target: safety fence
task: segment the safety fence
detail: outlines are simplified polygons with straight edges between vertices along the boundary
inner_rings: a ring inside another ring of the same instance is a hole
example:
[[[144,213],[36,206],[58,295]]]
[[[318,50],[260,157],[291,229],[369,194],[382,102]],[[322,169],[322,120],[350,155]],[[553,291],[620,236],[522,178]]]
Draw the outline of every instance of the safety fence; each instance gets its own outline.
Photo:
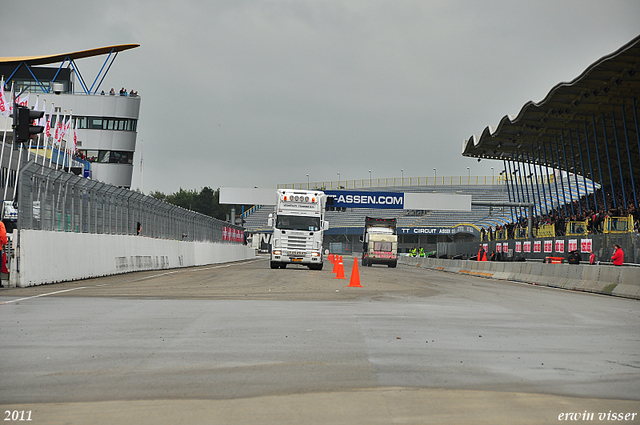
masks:
[[[24,229],[79,233],[135,235],[174,240],[214,242],[223,241],[243,243],[243,233],[242,228],[220,220],[167,203],[141,193],[117,187],[62,171],[44,167],[31,161],[21,169],[18,184],[17,204],[18,208],[18,229]]]
[[[487,256],[493,253],[499,253],[503,261],[543,260],[547,257],[566,257],[571,250],[578,250],[582,255],[582,260],[588,262],[588,254],[591,250],[595,253],[597,262],[610,263],[614,250],[614,245],[619,244],[624,250],[624,263],[640,264],[640,233],[623,232],[625,233],[590,234],[582,236],[554,236],[544,237],[539,235],[531,239],[522,240],[510,239],[482,242],[486,247]],[[443,258],[454,258],[467,259],[477,255],[480,242],[437,242],[437,256]]]
[[[472,185],[476,186],[497,185],[505,185],[505,178],[502,176],[436,176],[432,177],[402,177],[380,178],[315,182],[298,183],[278,184],[276,188],[283,189],[320,190],[349,189],[376,188],[416,186],[449,186]]]
[[[610,234],[615,234],[632,233],[636,232],[632,215],[625,217],[606,217],[602,229],[597,233]],[[509,235],[506,229],[501,229],[482,234],[480,239],[483,241],[499,241],[511,238],[519,240],[528,239],[527,229],[523,227],[518,227],[513,230],[513,235]],[[589,235],[589,223],[586,219],[585,221],[570,221],[566,223],[564,236],[585,236]],[[539,238],[560,236],[556,234],[556,224],[546,224],[533,229],[532,228],[533,236]]]

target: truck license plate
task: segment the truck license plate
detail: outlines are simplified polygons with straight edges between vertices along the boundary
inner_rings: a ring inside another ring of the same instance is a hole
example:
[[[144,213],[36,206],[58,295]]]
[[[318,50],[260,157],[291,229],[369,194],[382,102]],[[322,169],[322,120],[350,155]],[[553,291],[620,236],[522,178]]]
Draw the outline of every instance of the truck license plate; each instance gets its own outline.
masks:
[[[294,262],[300,262],[303,260],[300,258],[292,258],[291,261]]]

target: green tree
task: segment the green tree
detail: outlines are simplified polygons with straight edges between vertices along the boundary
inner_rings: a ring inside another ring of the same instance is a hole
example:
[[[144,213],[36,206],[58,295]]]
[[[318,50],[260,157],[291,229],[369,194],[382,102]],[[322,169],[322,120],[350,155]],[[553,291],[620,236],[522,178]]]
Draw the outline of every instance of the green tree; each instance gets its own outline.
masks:
[[[199,192],[195,190],[185,190],[181,188],[178,192],[167,195],[161,192],[157,191],[150,192],[150,196],[168,203],[212,217],[225,221],[230,212],[233,205],[220,204],[219,200],[220,190],[219,188],[214,191],[211,187],[205,186]],[[240,214],[242,210],[242,205],[235,205],[236,213]],[[245,210],[252,207],[250,205],[246,205]]]

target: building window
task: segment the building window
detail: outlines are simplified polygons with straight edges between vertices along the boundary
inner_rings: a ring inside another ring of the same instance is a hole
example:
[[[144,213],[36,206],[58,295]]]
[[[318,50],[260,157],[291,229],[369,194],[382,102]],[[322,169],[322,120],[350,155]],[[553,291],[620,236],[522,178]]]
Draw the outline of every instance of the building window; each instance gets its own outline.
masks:
[[[78,116],[74,117],[76,129],[94,129],[103,130],[126,131],[136,131],[137,125],[137,120],[133,119],[120,119],[104,117],[88,117]],[[52,120],[52,127],[55,122],[55,116]]]
[[[92,150],[79,150],[85,157],[88,162],[112,163],[129,164],[133,164],[133,152],[123,151]]]

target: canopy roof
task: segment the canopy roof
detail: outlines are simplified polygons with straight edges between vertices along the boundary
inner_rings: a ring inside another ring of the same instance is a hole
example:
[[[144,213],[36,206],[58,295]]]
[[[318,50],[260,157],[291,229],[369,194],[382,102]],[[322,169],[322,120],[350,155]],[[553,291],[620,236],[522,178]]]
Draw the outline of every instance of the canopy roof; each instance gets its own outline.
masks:
[[[605,173],[601,180],[596,165],[609,166],[615,170],[621,169],[626,181],[632,172],[636,180],[640,175],[640,140],[638,136],[637,99],[640,94],[640,75],[638,69],[640,58],[640,35],[615,52],[603,57],[595,62],[573,81],[560,83],[553,88],[541,102],[527,102],[516,116],[504,116],[496,128],[486,127],[479,137],[474,135],[463,143],[463,156],[536,163],[581,174],[584,167],[586,177],[602,183],[610,182],[610,175]],[[593,177],[587,162],[588,153],[593,161]],[[604,155],[607,148],[611,151],[609,160]]]
[[[68,53],[51,55],[35,56],[13,57],[6,57],[0,58],[0,64],[14,64],[25,63],[30,66],[33,65],[43,65],[57,63],[67,60],[73,60],[115,53],[135,48],[141,46],[138,44],[125,44],[121,45],[117,45],[91,49]]]

